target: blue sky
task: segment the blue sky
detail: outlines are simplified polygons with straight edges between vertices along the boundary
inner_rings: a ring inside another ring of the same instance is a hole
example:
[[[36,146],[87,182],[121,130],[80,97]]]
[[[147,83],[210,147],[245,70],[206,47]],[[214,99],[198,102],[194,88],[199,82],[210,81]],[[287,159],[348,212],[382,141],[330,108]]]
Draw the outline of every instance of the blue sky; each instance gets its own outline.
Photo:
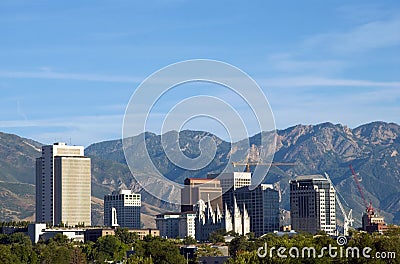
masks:
[[[2,0],[0,7],[0,131],[13,133],[45,143],[64,141],[87,146],[91,143],[121,137],[123,115],[132,93],[145,78],[162,67],[183,60],[202,58],[224,61],[240,68],[257,81],[269,100],[278,129],[298,124],[314,124],[328,121],[353,127],[375,120],[400,123],[400,3],[396,1],[234,1],[94,1],[13,1]],[[199,88],[192,92],[190,84],[160,101],[157,111],[166,112],[170,106],[188,96],[198,93]],[[187,128],[209,130],[225,137],[223,129],[205,120],[194,120]],[[228,98],[227,91],[210,87],[207,91]],[[154,121],[148,128],[157,132],[158,121]],[[257,127],[249,125],[250,134],[257,132]],[[235,107],[241,108],[240,101]]]

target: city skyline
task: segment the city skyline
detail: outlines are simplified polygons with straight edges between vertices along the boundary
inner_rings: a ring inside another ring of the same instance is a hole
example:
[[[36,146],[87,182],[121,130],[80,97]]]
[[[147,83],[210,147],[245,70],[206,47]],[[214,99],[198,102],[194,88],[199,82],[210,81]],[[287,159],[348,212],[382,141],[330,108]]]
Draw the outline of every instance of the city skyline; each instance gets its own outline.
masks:
[[[320,262],[395,261],[400,238],[400,2],[395,0],[280,1],[198,1],[176,0],[134,1],[39,1],[1,0],[0,5],[0,256],[0,263],[246,263],[283,262],[287,260]]]
[[[259,1],[252,3],[212,3],[212,8],[206,3],[193,3],[186,1],[158,1],[152,4],[124,2],[113,3],[105,2],[95,6],[89,4],[74,2],[67,5],[52,2],[26,3],[15,1],[3,1],[0,5],[0,31],[4,37],[0,43],[2,60],[0,64],[0,130],[36,140],[45,144],[61,141],[87,146],[94,142],[120,138],[124,111],[133,92],[146,77],[161,68],[179,61],[196,58],[205,58],[224,61],[242,69],[258,82],[270,102],[278,129],[282,129],[298,124],[315,124],[323,122],[341,123],[352,127],[378,120],[399,123],[400,97],[399,63],[398,58],[400,39],[396,32],[400,26],[399,3],[395,1],[376,2],[372,1],[347,1],[319,4],[309,2],[284,4]],[[185,98],[201,93],[225,99],[246,116],[248,109],[231,93],[219,87],[195,84],[183,86],[164,96],[155,109],[152,121],[146,128],[157,133],[163,117],[175,103]],[[198,119],[186,124],[183,128],[206,130],[225,138],[222,127],[209,120]],[[249,125],[249,135],[258,133],[257,127]]]

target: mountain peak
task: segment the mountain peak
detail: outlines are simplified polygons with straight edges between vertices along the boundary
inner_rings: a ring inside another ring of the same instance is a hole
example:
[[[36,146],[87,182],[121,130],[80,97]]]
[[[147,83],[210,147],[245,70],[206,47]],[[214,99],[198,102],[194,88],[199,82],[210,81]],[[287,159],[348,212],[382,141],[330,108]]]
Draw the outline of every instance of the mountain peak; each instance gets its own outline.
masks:
[[[375,145],[380,144],[387,145],[392,143],[399,139],[400,131],[400,125],[393,123],[389,123],[379,121],[373,122],[368,124],[362,125],[354,129],[354,133],[356,137],[366,142],[370,142]]]

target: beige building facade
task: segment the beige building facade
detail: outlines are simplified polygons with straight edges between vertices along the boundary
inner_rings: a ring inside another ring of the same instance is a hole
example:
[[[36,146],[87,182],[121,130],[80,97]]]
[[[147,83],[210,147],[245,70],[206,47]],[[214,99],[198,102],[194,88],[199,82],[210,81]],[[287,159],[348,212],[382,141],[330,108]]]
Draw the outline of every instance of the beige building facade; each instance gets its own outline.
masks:
[[[184,187],[181,192],[181,212],[188,212],[193,211],[195,206],[199,200],[206,200],[204,201],[210,200],[214,208],[218,206],[222,209],[222,190],[219,179],[190,178],[186,178],[184,182]]]
[[[64,143],[56,143],[53,145],[42,147],[42,156],[36,160],[36,223],[48,223],[54,225],[64,224],[70,226],[82,225],[87,226],[91,226],[91,159],[84,156],[84,148],[81,146],[68,146]]]

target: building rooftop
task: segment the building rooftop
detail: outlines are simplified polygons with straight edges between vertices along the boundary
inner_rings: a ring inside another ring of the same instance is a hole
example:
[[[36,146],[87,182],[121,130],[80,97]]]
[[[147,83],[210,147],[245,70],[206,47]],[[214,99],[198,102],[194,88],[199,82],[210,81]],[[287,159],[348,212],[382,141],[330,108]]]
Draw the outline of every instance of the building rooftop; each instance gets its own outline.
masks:
[[[129,195],[133,194],[134,195],[141,195],[138,193],[136,193],[131,190],[127,190],[121,189],[117,191],[113,191],[111,195],[116,195],[120,194]]]
[[[274,188],[272,184],[261,184],[255,187],[253,186],[244,186],[236,189],[237,192],[240,192],[247,191],[259,188],[264,191],[268,189],[274,190]]]
[[[186,212],[168,212],[156,215],[158,216],[156,217],[171,216],[177,216],[189,214],[194,214],[197,212],[193,211],[188,211]]]
[[[297,181],[301,181],[314,180],[324,180],[329,181],[324,177],[321,175],[317,174],[315,175],[310,175],[298,176],[293,180]]]
[[[218,181],[219,183],[219,180],[217,179],[199,178],[187,178],[186,180],[194,181],[205,182],[214,182]]]
[[[251,179],[252,174],[250,173],[252,172],[229,172],[225,173],[211,173],[207,174],[207,178],[212,179],[225,179],[242,178],[246,178]]]

